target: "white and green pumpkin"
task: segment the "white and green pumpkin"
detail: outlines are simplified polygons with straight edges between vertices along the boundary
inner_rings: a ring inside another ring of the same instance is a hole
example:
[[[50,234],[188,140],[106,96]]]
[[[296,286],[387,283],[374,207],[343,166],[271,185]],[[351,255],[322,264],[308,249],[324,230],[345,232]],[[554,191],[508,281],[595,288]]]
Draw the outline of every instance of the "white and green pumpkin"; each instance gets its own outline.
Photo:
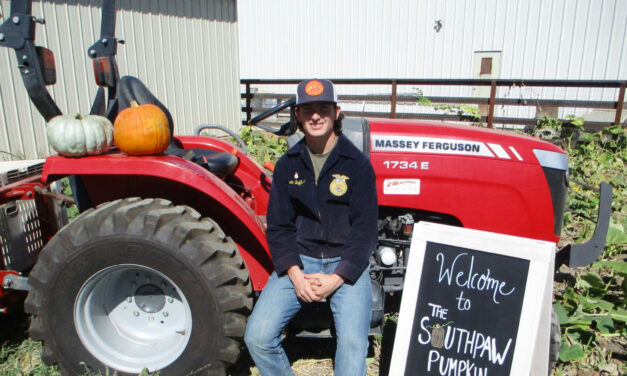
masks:
[[[79,114],[72,115],[60,115],[55,117],[49,121],[46,127],[47,137],[50,146],[61,155],[66,156],[72,156],[76,157],[86,155],[95,155],[103,153],[111,148],[113,141],[113,125],[107,118],[96,115],[83,116]]]

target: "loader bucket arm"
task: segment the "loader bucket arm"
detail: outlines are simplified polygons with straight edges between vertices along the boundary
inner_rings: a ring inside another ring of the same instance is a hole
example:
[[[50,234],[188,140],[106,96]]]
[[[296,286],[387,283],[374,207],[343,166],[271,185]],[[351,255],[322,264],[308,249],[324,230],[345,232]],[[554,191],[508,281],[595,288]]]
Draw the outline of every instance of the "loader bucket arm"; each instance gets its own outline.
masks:
[[[612,197],[612,188],[610,184],[602,182],[600,186],[600,196],[597,223],[593,235],[587,242],[579,244],[569,244],[557,253],[555,267],[558,268],[563,264],[572,267],[586,266],[597,260],[603,252],[609,227]]]
[[[115,4],[115,0],[104,0],[102,4],[101,21],[101,28],[100,39],[88,48],[88,55],[92,59],[95,78],[96,83],[100,88],[92,106],[91,114],[95,114],[103,116],[108,116],[112,122],[115,115],[115,101],[117,93],[117,87],[120,79],[119,72],[116,60],[117,48],[118,43],[125,43],[115,38],[116,11]],[[104,95],[102,92],[105,87],[107,90],[107,104],[104,103]]]
[[[43,23],[43,20],[34,19],[31,13],[32,5],[32,0],[11,0],[11,10],[10,15],[0,27],[0,46],[11,48],[15,50],[21,75],[29,97],[37,109],[47,121],[62,113],[48,92],[46,84],[54,84],[54,60],[49,50],[34,45],[35,34],[35,25],[39,22]]]

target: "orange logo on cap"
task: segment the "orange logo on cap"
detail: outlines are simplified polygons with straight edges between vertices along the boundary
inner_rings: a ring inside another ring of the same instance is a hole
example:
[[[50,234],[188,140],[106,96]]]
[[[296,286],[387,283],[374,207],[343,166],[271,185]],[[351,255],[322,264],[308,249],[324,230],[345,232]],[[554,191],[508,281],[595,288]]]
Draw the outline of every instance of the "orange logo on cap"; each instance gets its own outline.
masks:
[[[315,80],[312,80],[306,84],[305,89],[306,94],[310,95],[311,96],[316,96],[321,94],[324,92],[324,88],[323,84],[319,81]]]

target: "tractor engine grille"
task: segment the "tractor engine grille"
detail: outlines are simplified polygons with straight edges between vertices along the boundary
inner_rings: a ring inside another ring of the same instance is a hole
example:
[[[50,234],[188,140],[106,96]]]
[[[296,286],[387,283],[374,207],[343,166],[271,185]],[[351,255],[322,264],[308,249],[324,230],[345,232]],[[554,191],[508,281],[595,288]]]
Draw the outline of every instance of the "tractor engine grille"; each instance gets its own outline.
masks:
[[[4,186],[25,178],[36,175],[41,174],[43,169],[43,160],[25,160],[23,161],[0,162],[0,187]]]
[[[36,205],[34,200],[16,200],[0,206],[0,247],[4,268],[8,270],[23,271],[30,268],[36,261],[38,255],[44,244],[40,223],[37,212]]]

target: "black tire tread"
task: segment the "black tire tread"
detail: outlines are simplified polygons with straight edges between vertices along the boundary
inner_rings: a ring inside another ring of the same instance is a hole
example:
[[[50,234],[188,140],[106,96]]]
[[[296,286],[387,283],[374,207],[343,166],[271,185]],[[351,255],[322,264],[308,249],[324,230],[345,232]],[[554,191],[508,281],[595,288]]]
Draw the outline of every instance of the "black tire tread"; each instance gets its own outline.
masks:
[[[550,333],[549,350],[549,376],[553,369],[559,360],[559,358],[561,347],[561,332],[559,320],[554,308],[552,308],[551,317]]]
[[[171,252],[178,252],[193,268],[198,268],[215,293],[223,319],[221,332],[225,335],[218,340],[216,357],[219,361],[213,363],[206,369],[194,371],[193,374],[224,374],[224,368],[236,361],[239,356],[241,340],[243,336],[248,315],[252,307],[252,289],[244,262],[232,241],[227,237],[213,220],[201,217],[198,212],[188,206],[175,206],[169,201],[161,199],[128,198],[105,203],[85,212],[55,235],[41,252],[39,260],[29,276],[33,289],[26,298],[25,310],[33,316],[29,332],[33,338],[44,342],[42,357],[46,364],[57,364],[64,370],[59,358],[47,344],[52,340],[46,330],[45,321],[49,313],[45,312],[46,293],[58,275],[64,262],[75,253],[76,248],[96,238],[120,235],[134,235],[164,243]]]

